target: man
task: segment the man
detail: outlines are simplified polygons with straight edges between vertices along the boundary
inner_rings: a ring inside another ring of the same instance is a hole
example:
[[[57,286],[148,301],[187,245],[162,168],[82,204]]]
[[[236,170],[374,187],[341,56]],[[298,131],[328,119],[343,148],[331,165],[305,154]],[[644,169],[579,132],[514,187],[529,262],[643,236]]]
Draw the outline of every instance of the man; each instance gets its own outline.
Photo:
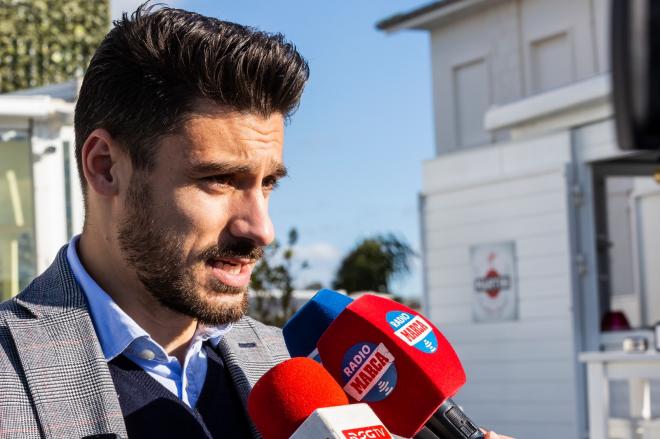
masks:
[[[76,155],[85,197],[85,225],[82,234],[62,249],[51,267],[15,298],[0,305],[0,437],[138,437],[248,437],[257,435],[243,407],[252,385],[266,371],[288,356],[280,332],[245,317],[251,269],[275,235],[268,214],[269,195],[286,172],[282,159],[283,123],[297,106],[308,76],[308,66],[299,53],[281,37],[177,9],[141,7],[130,18],[126,16],[110,31],[92,59],[81,86],[75,114]]]
[[[0,306],[0,437],[32,438],[129,437],[243,438],[259,436],[244,410],[249,389],[264,372],[288,357],[280,332],[246,317],[247,291],[252,268],[275,235],[268,214],[269,195],[286,172],[282,159],[283,123],[297,106],[309,73],[305,59],[281,37],[177,9],[141,7],[130,18],[125,15],[108,34],[91,61],[82,84],[75,113],[76,155],[86,206],[84,231],[60,251],[53,265],[18,296]]]

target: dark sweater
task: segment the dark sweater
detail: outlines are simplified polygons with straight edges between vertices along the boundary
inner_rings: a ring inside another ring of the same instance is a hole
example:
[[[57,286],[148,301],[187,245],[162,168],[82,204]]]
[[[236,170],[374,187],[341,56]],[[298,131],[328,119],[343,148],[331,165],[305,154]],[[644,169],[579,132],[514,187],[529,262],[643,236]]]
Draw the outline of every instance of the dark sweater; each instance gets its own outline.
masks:
[[[208,362],[207,375],[195,409],[189,407],[137,365],[122,355],[109,362],[109,367],[119,399],[128,434],[130,439],[149,438],[247,438],[251,437],[246,414],[221,357],[211,346],[205,343]]]

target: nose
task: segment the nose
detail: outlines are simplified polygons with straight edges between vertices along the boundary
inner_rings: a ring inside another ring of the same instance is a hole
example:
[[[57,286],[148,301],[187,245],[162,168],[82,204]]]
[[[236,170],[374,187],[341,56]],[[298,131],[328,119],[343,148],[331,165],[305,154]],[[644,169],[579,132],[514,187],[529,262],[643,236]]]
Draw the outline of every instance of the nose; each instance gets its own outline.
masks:
[[[274,239],[274,228],[268,212],[268,200],[263,194],[261,190],[253,190],[245,193],[238,202],[238,206],[229,227],[229,231],[231,235],[237,238],[242,238],[250,240],[259,246],[265,246],[271,243]]]

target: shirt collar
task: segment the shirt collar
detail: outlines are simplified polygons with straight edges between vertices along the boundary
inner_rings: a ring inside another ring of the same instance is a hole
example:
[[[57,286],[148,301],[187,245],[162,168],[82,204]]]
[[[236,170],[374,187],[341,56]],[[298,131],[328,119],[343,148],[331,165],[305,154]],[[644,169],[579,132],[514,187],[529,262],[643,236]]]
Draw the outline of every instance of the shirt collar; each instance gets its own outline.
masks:
[[[77,253],[77,246],[80,235],[73,237],[67,249],[67,258],[75,278],[80,285],[86,297],[90,310],[91,317],[105,357],[109,361],[124,352],[135,340],[143,338],[150,340],[164,353],[165,352],[129,315],[125,313],[103,289],[95,282],[82,265]],[[232,324],[215,326],[205,326],[199,325],[193,338],[193,343],[198,340],[204,341],[208,340],[216,347],[222,337],[232,328]]]

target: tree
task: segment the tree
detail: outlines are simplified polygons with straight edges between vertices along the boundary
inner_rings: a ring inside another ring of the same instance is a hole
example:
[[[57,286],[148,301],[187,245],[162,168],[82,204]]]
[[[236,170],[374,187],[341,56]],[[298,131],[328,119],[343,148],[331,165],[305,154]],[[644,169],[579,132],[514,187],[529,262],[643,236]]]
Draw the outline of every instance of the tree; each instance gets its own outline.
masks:
[[[397,276],[409,273],[410,269],[410,260],[415,254],[408,244],[392,234],[386,234],[364,239],[344,257],[336,274],[333,284],[333,288],[346,290],[347,292],[364,291],[376,291],[387,292],[391,281]]]
[[[296,310],[292,301],[293,297],[295,275],[301,270],[307,268],[307,262],[297,263],[294,259],[294,247],[298,239],[298,231],[293,227],[288,234],[287,245],[283,248],[277,240],[266,248],[263,258],[258,262],[253,271],[251,282],[251,288],[255,295],[250,311],[252,316],[264,323],[281,327],[293,314]]]
[[[9,92],[14,90],[67,81],[82,73],[109,28],[110,22],[108,0],[0,0],[0,92]]]

